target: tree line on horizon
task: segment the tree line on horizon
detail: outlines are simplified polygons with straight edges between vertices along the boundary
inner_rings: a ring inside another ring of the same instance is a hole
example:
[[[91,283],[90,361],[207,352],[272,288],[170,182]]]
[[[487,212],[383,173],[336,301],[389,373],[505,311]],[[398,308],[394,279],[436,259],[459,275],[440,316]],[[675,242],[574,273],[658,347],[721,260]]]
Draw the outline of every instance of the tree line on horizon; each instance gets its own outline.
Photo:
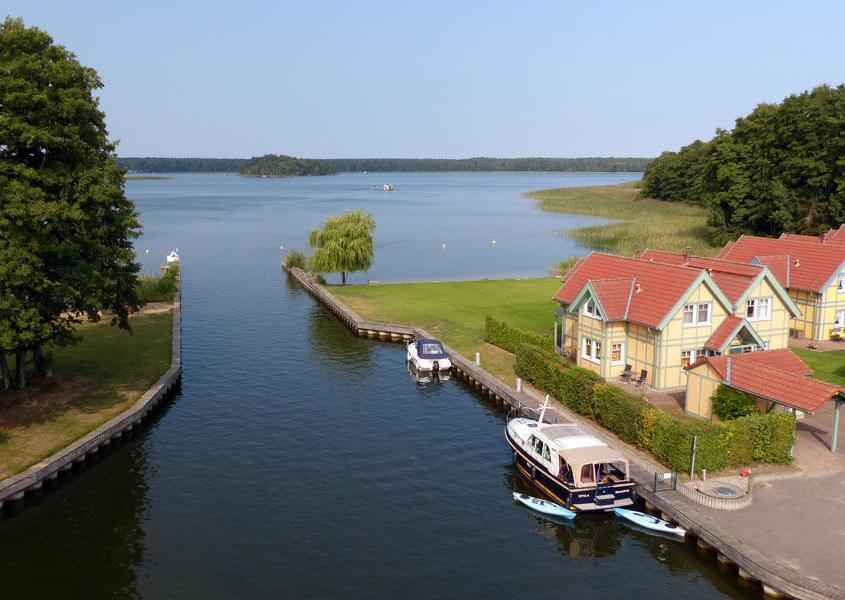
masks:
[[[733,130],[718,130],[710,141],[696,140],[677,151],[664,152],[647,166],[642,183],[642,195],[674,202],[685,202],[702,205],[709,211],[707,226],[712,243],[720,245],[743,234],[776,236],[783,232],[818,234],[845,222],[845,85],[835,86],[821,85],[812,90],[789,96],[777,104],[760,103],[749,115],[737,119]]]
[[[259,175],[278,176],[329,174],[343,172],[487,172],[510,171],[553,172],[643,172],[652,158],[624,157],[544,158],[543,157],[513,158],[480,157],[463,159],[405,158],[361,158],[305,159],[271,154],[248,159],[224,158],[121,157],[117,160],[119,165],[133,172],[162,173],[191,172],[237,172],[247,175]],[[306,161],[297,167],[294,162],[283,160]],[[290,173],[300,169],[307,172]],[[271,168],[277,160],[277,168]]]

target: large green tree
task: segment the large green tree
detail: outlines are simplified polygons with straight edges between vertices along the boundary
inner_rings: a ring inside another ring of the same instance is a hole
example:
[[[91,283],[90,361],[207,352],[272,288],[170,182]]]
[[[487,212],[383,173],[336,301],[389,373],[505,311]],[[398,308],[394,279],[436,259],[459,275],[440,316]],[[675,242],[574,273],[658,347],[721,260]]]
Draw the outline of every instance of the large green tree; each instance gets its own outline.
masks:
[[[717,130],[715,138],[705,143],[697,141],[677,152],[665,152],[647,167],[643,183],[643,194],[673,201],[688,201],[702,204],[709,209],[708,225],[713,242],[720,243],[746,233],[775,236],[784,231],[816,234],[845,222],[845,86],[823,86],[788,97],[778,104],[761,104],[747,116],[738,119],[732,131]]]
[[[372,233],[375,228],[375,221],[372,215],[359,210],[345,212],[340,215],[329,218],[325,221],[322,228],[311,230],[309,237],[309,245],[315,250],[310,259],[310,268],[316,272],[339,272],[345,286],[348,274],[352,272],[370,269],[374,256],[374,247]]]
[[[129,329],[128,309],[136,305],[134,286],[138,269],[132,243],[140,229],[132,202],[123,195],[123,170],[117,166],[114,143],[109,140],[104,117],[94,93],[103,86],[95,70],[81,65],[74,55],[41,30],[25,26],[21,19],[6,18],[0,25],[0,372],[8,373],[7,355],[15,355],[17,386],[24,387],[26,354],[32,352],[36,370],[43,371],[42,345],[50,340],[61,344],[72,337],[73,325],[85,317],[98,321],[102,310],[112,311],[114,324]]]

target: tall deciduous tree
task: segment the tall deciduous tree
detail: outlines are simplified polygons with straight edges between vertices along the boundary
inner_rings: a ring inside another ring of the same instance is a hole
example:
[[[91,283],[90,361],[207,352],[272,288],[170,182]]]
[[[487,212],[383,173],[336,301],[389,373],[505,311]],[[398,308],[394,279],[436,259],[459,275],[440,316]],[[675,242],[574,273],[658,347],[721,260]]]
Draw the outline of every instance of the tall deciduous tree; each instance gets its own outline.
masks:
[[[315,250],[310,259],[310,268],[317,272],[339,272],[345,286],[348,274],[352,272],[370,269],[374,256],[374,248],[372,234],[375,228],[375,221],[372,215],[359,210],[345,212],[337,216],[329,218],[325,221],[322,228],[311,230],[309,237],[309,245]]]
[[[136,305],[134,286],[138,269],[132,245],[140,230],[132,202],[123,193],[123,171],[116,165],[115,144],[109,140],[103,114],[94,93],[103,86],[95,70],[81,65],[74,55],[41,30],[26,27],[21,19],[6,18],[0,25],[0,355],[15,355],[17,385],[23,388],[26,354],[32,351],[37,369],[43,369],[41,345],[48,341],[64,342],[71,338],[73,325],[84,316],[97,321],[103,309],[114,311],[113,323],[128,330],[128,309]]]

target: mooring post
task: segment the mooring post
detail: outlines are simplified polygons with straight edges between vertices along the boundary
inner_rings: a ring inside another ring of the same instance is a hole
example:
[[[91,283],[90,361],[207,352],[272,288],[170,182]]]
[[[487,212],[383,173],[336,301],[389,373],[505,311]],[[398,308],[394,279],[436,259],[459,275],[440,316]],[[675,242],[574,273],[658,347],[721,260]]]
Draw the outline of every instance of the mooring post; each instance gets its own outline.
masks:
[[[480,365],[480,352],[476,352],[475,355],[475,363],[476,365]]]
[[[693,439],[692,447],[692,451],[690,473],[690,480],[693,480],[694,477],[695,463],[697,447],[698,437],[696,434]]]
[[[522,382],[521,383],[521,378],[517,378],[516,381],[516,390],[517,392],[521,392]]]
[[[831,449],[832,452],[836,452],[838,445],[838,434],[839,426],[840,412],[842,401],[840,398],[835,401],[833,430],[832,434]]]

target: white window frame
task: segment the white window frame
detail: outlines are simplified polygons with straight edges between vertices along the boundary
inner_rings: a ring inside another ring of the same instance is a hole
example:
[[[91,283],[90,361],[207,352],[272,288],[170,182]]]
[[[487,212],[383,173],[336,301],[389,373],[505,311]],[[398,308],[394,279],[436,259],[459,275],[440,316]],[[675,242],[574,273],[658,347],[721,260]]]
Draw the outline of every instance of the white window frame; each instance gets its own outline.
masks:
[[[626,364],[625,343],[623,342],[615,342],[611,344],[611,351],[610,355],[611,361],[611,365],[615,366],[622,365]],[[613,356],[614,346],[620,346],[620,358],[617,362],[613,360]]]
[[[700,302],[696,303],[689,303],[683,306],[683,327],[690,327],[709,326],[712,321],[712,302]],[[707,315],[706,321],[699,319],[702,307],[706,307]],[[692,318],[691,322],[686,321],[687,314],[691,314]]]
[[[601,315],[598,308],[598,305],[593,298],[588,298],[584,305],[583,314],[592,318],[601,319]],[[591,303],[593,308],[592,312],[590,309]]]
[[[682,350],[681,355],[681,369],[683,370],[685,366],[688,366],[695,362],[693,359],[695,352],[694,350]],[[688,359],[687,365],[684,364],[685,355],[690,355],[686,358]]]
[[[746,320],[751,321],[766,321],[771,319],[772,305],[772,298],[767,296],[768,297],[756,297],[748,299],[746,303]],[[753,308],[753,315],[749,316],[748,312],[749,308]],[[762,309],[762,306],[766,308],[765,313]]]
[[[835,313],[834,323],[834,327],[845,327],[845,310],[837,310]]]
[[[601,341],[585,336],[582,339],[581,355],[584,359],[597,364],[601,363]],[[590,353],[587,352],[588,341],[590,346]]]

